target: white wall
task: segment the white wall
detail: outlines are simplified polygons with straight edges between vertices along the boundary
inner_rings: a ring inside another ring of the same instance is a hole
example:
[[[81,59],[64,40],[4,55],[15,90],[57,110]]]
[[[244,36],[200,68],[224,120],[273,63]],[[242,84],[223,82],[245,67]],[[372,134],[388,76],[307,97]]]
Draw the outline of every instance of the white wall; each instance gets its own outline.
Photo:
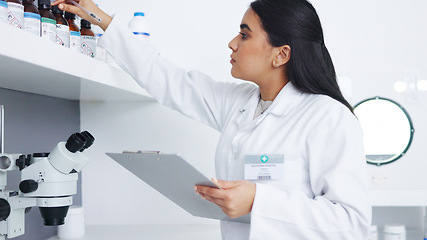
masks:
[[[113,103],[81,102],[81,127],[92,132],[97,139],[89,154],[93,161],[83,172],[83,203],[86,210],[88,224],[123,224],[212,223],[191,216],[179,209],[149,187],[128,174],[103,153],[107,152],[117,152],[127,149],[161,150],[163,152],[179,152],[204,173],[208,176],[213,176],[213,159],[218,133],[200,124],[186,118],[153,102],[148,103],[134,102]],[[321,18],[325,33],[325,41],[334,61],[338,75],[350,78],[350,101],[354,104],[364,98],[376,95],[393,98],[401,103],[413,114],[417,137],[414,141],[417,150],[410,149],[411,158],[396,163],[391,171],[396,177],[403,165],[404,176],[415,176],[410,172],[416,168],[415,184],[407,179],[395,179],[391,187],[406,187],[413,185],[427,188],[423,180],[422,169],[427,167],[427,163],[423,163],[426,153],[422,148],[427,133],[427,129],[421,127],[427,118],[427,113],[424,109],[427,93],[420,93],[420,101],[413,103],[405,103],[405,96],[399,93],[395,93],[392,87],[395,81],[403,80],[405,71],[414,69],[419,72],[421,78],[427,79],[427,46],[427,17],[424,13],[427,4],[424,0],[392,1],[381,0],[375,1],[362,0],[354,1],[331,0],[327,1],[312,0]],[[221,0],[217,1],[183,0],[163,0],[152,1],[122,0],[119,5],[115,0],[99,0],[98,4],[110,13],[126,13],[131,17],[133,11],[145,11],[151,25],[152,41],[160,48],[161,54],[187,69],[199,69],[222,81],[231,81],[229,61],[230,51],[226,44],[238,33],[241,18],[250,1],[246,0]],[[404,161],[409,161],[418,165],[405,165]]]

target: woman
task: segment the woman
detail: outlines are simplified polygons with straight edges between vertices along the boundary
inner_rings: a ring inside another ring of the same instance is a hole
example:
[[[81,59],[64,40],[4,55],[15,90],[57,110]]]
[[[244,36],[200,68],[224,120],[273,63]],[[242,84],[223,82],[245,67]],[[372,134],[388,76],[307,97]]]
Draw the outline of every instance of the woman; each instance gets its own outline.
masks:
[[[58,0],[54,4],[66,11],[74,13],[100,26],[106,31],[100,42],[134,78],[144,88],[161,103],[210,126],[221,132],[215,159],[217,180],[213,180],[223,189],[200,186],[195,187],[197,193],[202,197],[220,206],[229,217],[236,218],[250,213],[251,224],[226,221],[221,221],[222,239],[320,239],[335,240],[352,239],[356,240],[367,239],[371,214],[365,181],[365,164],[361,128],[352,112],[352,108],[342,95],[337,84],[334,67],[323,39],[323,32],[317,13],[310,3],[305,0],[255,0],[244,15],[240,26],[241,32],[228,44],[231,51],[232,76],[254,83],[233,84],[213,81],[207,76],[195,71],[187,72],[162,59],[155,48],[148,44],[142,44],[134,37],[129,29],[113,19],[102,11],[90,0],[79,0],[80,4],[102,18],[102,23],[97,22],[79,9],[63,0]]]

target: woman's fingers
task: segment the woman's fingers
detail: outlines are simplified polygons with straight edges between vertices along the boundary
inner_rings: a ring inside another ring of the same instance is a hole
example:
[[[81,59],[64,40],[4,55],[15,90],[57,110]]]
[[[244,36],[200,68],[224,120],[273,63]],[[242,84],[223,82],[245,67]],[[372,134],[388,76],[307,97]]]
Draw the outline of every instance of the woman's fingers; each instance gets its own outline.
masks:
[[[75,14],[84,19],[92,23],[92,24],[100,26],[105,32],[112,20],[111,16],[102,11],[92,0],[74,0],[74,2],[79,4],[80,7],[75,5],[69,0],[57,0],[51,4],[54,5],[58,5],[59,9],[71,13]],[[97,16],[102,21],[99,21],[92,16],[87,13],[89,12]]]
[[[62,3],[61,2],[58,6],[59,9],[63,11],[75,14],[81,17],[82,18],[87,20],[91,18],[91,17],[82,10],[79,8],[73,5]]]
[[[57,5],[61,3],[64,3],[68,1],[66,0],[57,0],[52,3],[51,4],[52,6]],[[76,0],[76,2],[79,2],[79,0]]]
[[[205,199],[210,201],[221,207],[224,212],[231,218],[239,217],[251,212],[252,206],[254,200],[256,188],[256,184],[246,181],[226,181],[216,180],[215,182],[224,189],[222,190],[214,187],[200,186],[195,187],[196,192],[200,195]]]

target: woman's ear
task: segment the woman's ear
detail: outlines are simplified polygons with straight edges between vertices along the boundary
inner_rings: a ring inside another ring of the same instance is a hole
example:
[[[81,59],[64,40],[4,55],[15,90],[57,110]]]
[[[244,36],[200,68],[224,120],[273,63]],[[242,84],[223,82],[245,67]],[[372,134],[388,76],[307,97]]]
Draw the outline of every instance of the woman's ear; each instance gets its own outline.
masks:
[[[284,46],[277,47],[277,53],[273,61],[273,66],[276,68],[280,67],[284,65],[290,60],[291,54],[291,49],[289,45],[282,45]]]

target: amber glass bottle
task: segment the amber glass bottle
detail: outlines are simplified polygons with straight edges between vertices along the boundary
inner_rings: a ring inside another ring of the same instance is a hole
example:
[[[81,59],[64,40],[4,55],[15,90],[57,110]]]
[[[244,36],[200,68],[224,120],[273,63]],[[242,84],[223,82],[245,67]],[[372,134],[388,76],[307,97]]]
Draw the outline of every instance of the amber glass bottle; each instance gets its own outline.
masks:
[[[85,55],[87,55],[93,58],[95,58],[96,54],[96,38],[94,33],[91,29],[91,23],[83,19],[81,21],[81,31],[80,29],[81,37],[81,53]]]
[[[70,12],[65,12],[65,18],[68,23],[70,32],[70,49],[72,49],[80,53],[81,51],[81,36],[79,28],[75,22],[75,14],[69,13]]]
[[[23,0],[24,12],[24,29],[28,32],[40,37],[41,32],[40,29],[41,22],[41,18],[39,12],[37,8],[34,4],[34,0]]]
[[[29,12],[39,14],[39,12],[37,8],[34,4],[34,0],[23,0],[22,3],[24,7],[24,12]]]
[[[75,22],[76,16],[75,18],[75,14],[67,12],[65,12],[64,16],[66,21],[68,22],[69,27],[70,31],[75,31],[80,32],[79,28]]]
[[[56,43],[56,20],[53,14],[50,9],[50,0],[38,0],[38,9],[40,13],[41,17],[41,36],[51,41]]]
[[[63,11],[58,8],[56,5],[52,7],[52,12],[54,15],[56,19],[57,40],[57,44],[61,45],[67,48],[69,48],[70,44],[70,35],[68,22],[65,19],[63,15]]]
[[[8,14],[7,19],[9,24],[18,28],[23,29],[24,29],[24,8],[21,0],[7,0],[8,10]]]

